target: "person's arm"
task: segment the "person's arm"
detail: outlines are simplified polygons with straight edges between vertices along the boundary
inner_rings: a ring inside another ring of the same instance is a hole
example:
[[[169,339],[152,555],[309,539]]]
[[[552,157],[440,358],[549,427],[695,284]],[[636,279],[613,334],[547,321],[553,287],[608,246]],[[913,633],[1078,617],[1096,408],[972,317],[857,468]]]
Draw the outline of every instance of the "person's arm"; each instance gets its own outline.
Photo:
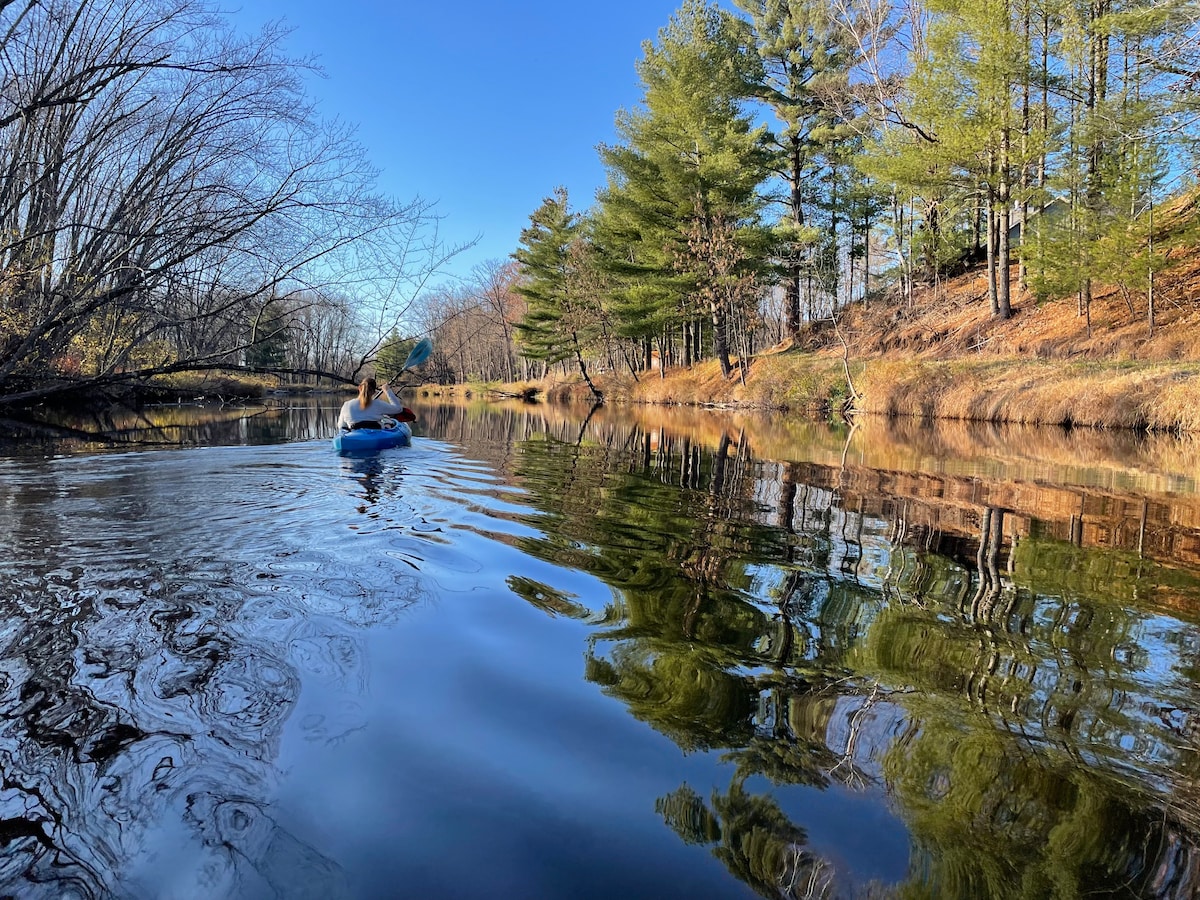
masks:
[[[386,404],[391,408],[387,411],[392,414],[398,413],[404,408],[402,403],[391,390],[390,385],[385,383],[381,388],[381,392],[378,401]]]
[[[344,428],[348,430],[352,429],[352,422],[348,414],[347,404],[343,404],[339,412],[337,423],[338,428]]]

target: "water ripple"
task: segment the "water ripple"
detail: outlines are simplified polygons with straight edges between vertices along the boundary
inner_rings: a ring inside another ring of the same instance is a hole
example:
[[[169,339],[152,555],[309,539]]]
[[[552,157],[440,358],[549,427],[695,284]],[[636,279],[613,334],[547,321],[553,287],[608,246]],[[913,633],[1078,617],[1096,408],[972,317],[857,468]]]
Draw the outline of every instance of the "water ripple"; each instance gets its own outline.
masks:
[[[324,442],[266,448],[227,448],[5,462],[0,505],[0,749],[6,787],[0,794],[0,825],[11,838],[0,872],[0,891],[29,896],[159,896],[174,867],[212,895],[340,896],[346,890],[343,872],[274,818],[265,804],[281,774],[275,768],[281,740],[306,683],[344,692],[348,700],[339,716],[307,716],[297,727],[312,740],[330,740],[362,726],[364,713],[352,701],[366,686],[362,630],[392,624],[426,592],[419,569],[430,526],[405,495],[406,463],[402,456],[350,462],[331,457]],[[156,865],[146,846],[158,847],[169,864]]]

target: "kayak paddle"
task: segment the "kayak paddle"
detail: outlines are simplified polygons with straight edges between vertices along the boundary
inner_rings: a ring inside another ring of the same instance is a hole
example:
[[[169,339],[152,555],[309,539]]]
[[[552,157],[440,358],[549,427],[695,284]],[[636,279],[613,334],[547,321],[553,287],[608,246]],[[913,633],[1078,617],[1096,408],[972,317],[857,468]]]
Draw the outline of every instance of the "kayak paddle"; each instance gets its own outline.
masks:
[[[404,371],[417,366],[424,362],[431,354],[433,347],[431,340],[427,337],[421,339],[413,348],[406,359],[400,370],[394,377],[399,377]]]
[[[428,359],[432,352],[433,346],[431,340],[427,337],[417,342],[401,367],[388,381],[397,379],[406,371],[419,365]],[[379,396],[383,393],[381,391],[375,396]]]

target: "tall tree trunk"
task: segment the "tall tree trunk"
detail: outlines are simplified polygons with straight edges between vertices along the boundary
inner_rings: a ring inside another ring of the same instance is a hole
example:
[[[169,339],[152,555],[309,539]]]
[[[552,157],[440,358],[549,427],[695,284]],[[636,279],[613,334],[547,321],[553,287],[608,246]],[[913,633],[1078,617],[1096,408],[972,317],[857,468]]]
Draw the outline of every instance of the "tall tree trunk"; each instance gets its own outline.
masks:
[[[999,315],[999,304],[997,266],[997,223],[995,189],[989,182],[986,190],[987,196],[987,262],[988,294],[990,310],[993,315]]]
[[[1010,74],[1002,71],[1000,118],[996,164],[996,289],[994,314],[1003,320],[1011,317],[1010,278],[1010,247],[1011,199],[1012,111]],[[1002,5],[1004,34],[1008,38],[1012,29],[1010,3],[1006,0]]]
[[[1022,7],[1023,42],[1021,83],[1022,89],[1021,112],[1021,152],[1019,185],[1020,189],[1019,207],[1020,213],[1020,229],[1022,247],[1019,258],[1018,284],[1023,291],[1027,288],[1027,271],[1026,256],[1023,247],[1026,241],[1030,206],[1029,199],[1030,175],[1029,166],[1031,116],[1031,69],[1029,64],[1032,50],[1031,11],[1031,0],[1023,0]]]
[[[831,275],[834,279],[831,302],[833,312],[835,315],[839,307],[838,299],[839,293],[839,267],[836,262],[839,255],[839,235],[838,198],[838,168],[836,163],[830,163],[830,241],[833,251],[833,263],[831,267]]]
[[[1154,226],[1153,221],[1154,208],[1153,191],[1151,190],[1148,214],[1149,219],[1148,242],[1148,252],[1150,263],[1148,278],[1147,298],[1148,304],[1148,334],[1152,337],[1154,333],[1155,323],[1155,283],[1154,260]]]
[[[1106,144],[1096,131],[1098,110],[1105,100],[1107,91],[1109,40],[1108,33],[1092,34],[1090,47],[1085,115],[1092,132],[1088,137],[1090,143],[1087,159],[1086,188],[1086,232],[1083,246],[1085,274],[1081,294],[1081,300],[1087,320],[1087,334],[1091,336],[1090,304],[1092,299],[1091,268],[1091,243],[1101,200],[1102,188],[1102,167]],[[1096,22],[1109,11],[1109,0],[1095,0],[1092,6],[1092,24]]]
[[[1039,276],[1044,273],[1043,213],[1047,205],[1045,191],[1047,180],[1047,138],[1049,127],[1049,58],[1050,16],[1048,9],[1043,12],[1040,37],[1041,43],[1041,62],[1040,66],[1041,86],[1041,98],[1039,147],[1037,169],[1037,182],[1039,202],[1039,212],[1035,229],[1036,239],[1036,256]],[[1022,225],[1023,240],[1027,240],[1027,224]]]
[[[869,308],[870,286],[870,239],[871,223],[868,215],[864,212],[863,247],[863,279],[864,291],[863,302],[864,308]]]
[[[984,236],[985,232],[984,219],[986,208],[986,199],[982,187],[977,185],[973,233],[973,252],[974,262],[978,261],[984,249]]]
[[[1010,173],[1010,153],[1011,131],[1008,121],[1008,112],[1006,109],[1000,135],[999,169],[998,176],[996,239],[997,243],[996,266],[996,303],[993,310],[999,318],[1006,319],[1011,316],[1010,281],[1010,237],[1009,232],[1011,220]]]
[[[725,315],[720,303],[714,300],[710,302],[710,310],[713,333],[714,352],[719,360],[723,377],[728,378],[732,368],[729,357],[728,340]]]
[[[803,273],[803,263],[798,245],[793,243],[788,261],[785,288],[785,327],[787,336],[794,337],[798,334],[801,321],[800,283]],[[791,137],[790,157],[789,186],[791,220],[797,231],[804,225],[801,183],[802,164],[801,141],[799,134]]]

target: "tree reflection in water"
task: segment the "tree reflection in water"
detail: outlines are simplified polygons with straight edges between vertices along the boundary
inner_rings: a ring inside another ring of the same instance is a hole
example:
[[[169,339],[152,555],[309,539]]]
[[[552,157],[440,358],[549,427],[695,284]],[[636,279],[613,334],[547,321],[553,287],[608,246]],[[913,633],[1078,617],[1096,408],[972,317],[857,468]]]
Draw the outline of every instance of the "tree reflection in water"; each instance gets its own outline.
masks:
[[[715,844],[714,853],[734,875],[766,897],[800,898],[828,896],[835,888],[832,870],[826,861],[806,849],[808,838],[806,832],[792,823],[769,796],[749,794],[740,780],[736,780],[725,794],[713,792],[711,813],[701,797],[686,785],[657,801],[656,810],[681,838],[690,843]]]
[[[1191,679],[1156,675],[1192,672],[1199,640],[1200,578],[1185,563],[1198,534],[1147,534],[1147,524],[1164,520],[1145,499],[1099,503],[1086,488],[1031,488],[1048,512],[1072,490],[1077,504],[1070,523],[1038,519],[1010,483],[973,476],[882,470],[860,464],[850,446],[813,449],[810,459],[771,462],[756,458],[744,433],[705,441],[600,415],[583,438],[546,420],[501,461],[549,518],[540,537],[521,540],[525,552],[597,575],[614,589],[615,606],[598,619],[586,655],[586,676],[686,751],[722,751],[737,771],[729,790],[705,800],[686,784],[655,804],[664,821],[687,842],[710,845],[729,870],[765,897],[916,896],[961,897],[1191,896],[1200,891],[1200,821],[1194,801],[1200,779],[1194,712],[1200,701]],[[876,796],[905,822],[912,842],[909,876],[903,884],[858,883],[809,847],[806,827],[789,819],[772,796],[749,788],[754,779],[824,791],[832,785]],[[1129,552],[1133,534],[1140,553],[1181,553],[1167,566]],[[548,593],[514,584],[516,592],[545,608]],[[1132,529],[1120,519],[1135,508],[1141,523]],[[1174,619],[1146,596],[1171,604]],[[1096,542],[1097,529],[1123,538]]]
[[[707,848],[737,877],[763,896],[958,897],[1194,896],[1200,893],[1197,650],[1200,646],[1200,498],[1184,473],[1188,451],[1148,437],[1149,456],[1084,471],[1099,438],[1052,436],[1044,457],[1024,457],[1026,442],[988,429],[928,435],[905,423],[846,431],[779,416],[755,430],[726,415],[653,422],[644,411],[599,409],[585,424],[547,408],[470,415],[448,407],[418,411],[428,433],[462,443],[481,464],[479,485],[458,471],[425,478],[445,492],[480,491],[500,476],[525,488],[502,539],[538,559],[598,576],[612,591],[598,610],[551,583],[551,569],[510,574],[508,588],[544,615],[571,619],[587,632],[583,671],[600,690],[687,752],[710,754],[730,778],[704,797],[686,782],[656,798],[656,812],[679,839]],[[405,577],[418,562],[380,553],[374,570],[289,535],[332,533],[311,519],[329,482],[272,461],[252,465],[211,452],[161,455],[145,468],[131,455],[30,466],[23,482],[1,482],[0,572],[8,589],[0,600],[0,830],[2,883],[30,896],[152,895],[164,872],[134,872],[115,885],[116,861],[157,859],[170,870],[180,840],[201,848],[172,874],[210,895],[344,892],[345,873],[284,823],[270,800],[279,776],[274,763],[288,721],[303,741],[334,742],[362,726],[363,627],[390,621],[417,590]],[[884,882],[837,855],[847,842],[825,818],[829,797],[861,797],[901,825],[909,855]],[[375,461],[342,470],[337,486],[358,540],[368,542],[417,512],[403,500],[402,469]],[[302,679],[345,699],[321,716],[294,716]],[[190,514],[220,496],[218,524]]]

